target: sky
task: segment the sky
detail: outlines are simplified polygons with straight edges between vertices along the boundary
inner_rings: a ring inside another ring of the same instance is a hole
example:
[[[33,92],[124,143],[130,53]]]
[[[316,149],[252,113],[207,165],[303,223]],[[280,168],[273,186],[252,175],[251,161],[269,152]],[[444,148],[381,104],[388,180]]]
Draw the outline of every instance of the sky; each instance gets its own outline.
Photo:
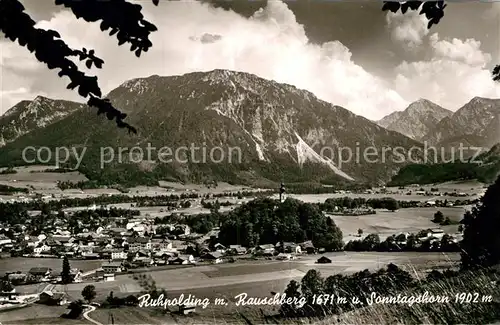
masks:
[[[138,59],[126,46],[118,46],[116,38],[101,32],[98,23],[88,23],[75,17],[61,6],[55,6],[53,0],[21,0],[39,28],[56,30],[70,46],[78,48],[94,48],[97,55],[105,61],[103,69],[85,71],[90,75],[97,75],[104,94],[128,80],[155,74],[165,76],[217,69],[228,69],[252,73],[264,78],[290,84],[310,91],[321,99],[346,108],[357,114],[376,120],[394,111],[403,110],[413,101],[424,97],[454,112],[475,96],[500,98],[500,87],[491,80],[490,69],[500,61],[500,4],[484,3],[449,3],[442,22],[428,30],[426,18],[413,11],[404,15],[381,12],[381,2],[300,0],[291,1],[223,0],[198,2],[192,1],[161,1],[157,8],[148,0],[134,1],[142,4],[145,17],[159,28],[151,37],[153,48]],[[83,101],[76,92],[65,89],[68,81],[38,62],[27,49],[2,38],[0,42],[0,115],[21,100],[32,99],[38,95],[59,99]]]

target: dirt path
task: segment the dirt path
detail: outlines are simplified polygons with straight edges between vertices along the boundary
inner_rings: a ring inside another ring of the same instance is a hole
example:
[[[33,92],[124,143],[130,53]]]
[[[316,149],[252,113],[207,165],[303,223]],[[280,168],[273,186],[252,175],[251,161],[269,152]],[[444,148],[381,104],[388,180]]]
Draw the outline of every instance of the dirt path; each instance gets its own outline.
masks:
[[[96,310],[96,307],[89,305],[85,305],[83,306],[89,308],[83,313],[83,317],[90,322],[97,325],[103,325],[103,324],[93,319],[89,316],[89,312],[90,313]]]

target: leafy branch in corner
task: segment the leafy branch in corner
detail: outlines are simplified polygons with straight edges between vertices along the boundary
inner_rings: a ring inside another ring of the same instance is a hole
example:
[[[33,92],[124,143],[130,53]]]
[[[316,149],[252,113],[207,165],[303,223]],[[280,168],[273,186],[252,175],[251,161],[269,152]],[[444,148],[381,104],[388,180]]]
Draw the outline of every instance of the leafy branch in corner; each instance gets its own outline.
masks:
[[[53,30],[36,29],[34,20],[26,13],[23,5],[17,0],[0,0],[0,7],[0,29],[8,39],[19,44],[35,54],[37,60],[47,65],[49,69],[59,69],[58,77],[67,77],[71,80],[66,88],[74,90],[78,88],[79,95],[88,99],[87,105],[98,108],[97,115],[105,114],[109,120],[115,120],[118,127],[128,129],[129,133],[137,133],[136,129],[124,121],[127,115],[114,107],[108,99],[101,98],[102,94],[96,76],[89,76],[80,71],[78,67],[70,58],[77,57],[80,61],[84,61],[87,69],[94,67],[101,69],[105,62],[95,55],[95,51],[84,48],[80,50],[69,47],[61,38],[60,34]],[[156,26],[144,19],[141,10],[141,5],[130,3],[124,0],[88,0],[84,1],[64,0],[55,0],[55,5],[63,5],[71,10],[77,18],[82,18],[88,22],[96,22],[101,20],[100,27],[102,31],[111,30],[109,34],[117,36],[119,46],[126,43],[131,45],[130,49],[138,57],[152,47],[152,43],[149,39],[150,33],[157,30]],[[158,5],[159,0],[153,0],[154,5]]]
[[[438,1],[407,1],[402,3],[400,2],[384,1],[383,4],[382,11],[389,11],[395,13],[397,13],[400,9],[402,14],[404,14],[409,10],[415,11],[421,9],[419,13],[420,15],[424,14],[428,20],[427,28],[430,29],[433,25],[437,25],[441,20],[444,16],[444,10],[447,6],[443,0]],[[500,81],[500,65],[496,65],[492,71],[492,77],[494,81]]]

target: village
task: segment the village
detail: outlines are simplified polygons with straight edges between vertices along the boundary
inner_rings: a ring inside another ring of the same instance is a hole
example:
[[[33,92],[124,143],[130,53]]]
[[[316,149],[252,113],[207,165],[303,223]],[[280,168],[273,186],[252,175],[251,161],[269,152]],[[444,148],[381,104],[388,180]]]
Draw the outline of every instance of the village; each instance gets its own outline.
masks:
[[[10,196],[5,206],[38,206],[40,210],[27,211],[21,222],[15,216],[0,224],[0,292],[0,309],[8,315],[14,310],[36,306],[71,307],[87,286],[94,286],[97,294],[91,305],[98,309],[110,293],[123,300],[124,304],[134,304],[142,290],[138,280],[141,274],[151,274],[162,288],[176,292],[205,292],[203,288],[211,288],[223,293],[228,285],[246,287],[246,283],[284,284],[289,278],[300,278],[310,267],[321,269],[323,274],[350,273],[358,268],[376,265],[373,259],[380,260],[422,263],[422,269],[450,264],[449,257],[440,257],[438,252],[448,252],[453,260],[463,235],[458,222],[462,216],[463,206],[470,206],[477,198],[478,189],[464,193],[457,189],[422,188],[415,185],[404,188],[382,188],[358,191],[341,190],[319,195],[300,194],[280,195],[262,192],[266,195],[230,193],[211,195],[192,192],[173,198],[159,196],[126,198],[112,194],[79,198],[78,194],[66,194],[66,198],[53,194],[40,197],[29,193]],[[326,217],[335,221],[343,232],[343,245],[337,253],[310,240],[302,242],[276,241],[272,243],[251,245],[223,244],[220,236],[221,222],[230,211],[241,208],[260,197],[283,201],[288,197],[309,202],[320,209]],[[46,207],[63,201],[71,207],[53,210]],[[376,225],[390,222],[394,227],[381,232]],[[433,221],[440,208],[447,214],[442,220]],[[65,263],[69,265],[69,282],[63,273]],[[414,225],[415,217],[422,214],[429,217],[418,217],[422,224]],[[353,258],[364,262],[353,269]],[[88,206],[76,206],[75,202],[86,202]]]

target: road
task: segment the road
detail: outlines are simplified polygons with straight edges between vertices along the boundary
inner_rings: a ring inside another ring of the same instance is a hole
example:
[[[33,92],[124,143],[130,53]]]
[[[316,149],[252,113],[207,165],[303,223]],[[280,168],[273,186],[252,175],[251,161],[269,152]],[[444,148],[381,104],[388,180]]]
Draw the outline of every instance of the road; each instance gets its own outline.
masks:
[[[89,308],[83,313],[83,317],[90,322],[97,325],[103,325],[103,324],[93,319],[89,316],[89,312],[90,313],[96,310],[96,307],[95,307],[91,305],[85,305],[83,306]]]

